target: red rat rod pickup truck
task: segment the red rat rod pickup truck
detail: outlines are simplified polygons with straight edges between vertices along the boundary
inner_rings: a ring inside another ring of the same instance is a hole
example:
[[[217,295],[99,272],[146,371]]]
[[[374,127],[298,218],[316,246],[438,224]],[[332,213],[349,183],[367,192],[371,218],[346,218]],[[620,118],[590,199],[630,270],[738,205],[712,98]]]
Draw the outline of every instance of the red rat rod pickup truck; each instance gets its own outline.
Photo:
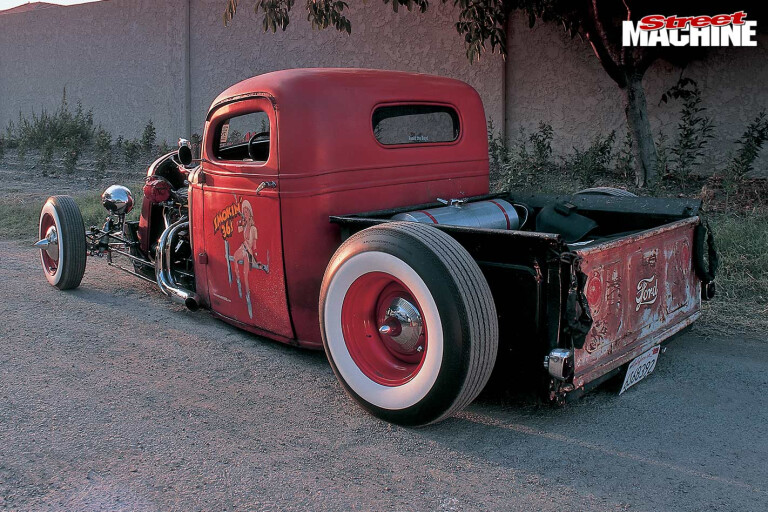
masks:
[[[103,226],[86,229],[73,199],[57,195],[46,202],[40,217],[38,246],[46,279],[61,290],[79,286],[87,255],[105,256],[110,265],[158,284],[161,291],[190,308],[208,307],[216,317],[258,335],[307,348],[323,348],[341,385],[365,410],[394,423],[417,425],[439,421],[466,406],[483,390],[496,364],[513,365],[496,374],[538,379],[547,398],[558,403],[630,367],[625,386],[635,382],[653,370],[660,344],[698,319],[702,299],[713,295],[713,245],[700,221],[698,200],[639,198],[615,189],[593,189],[558,198],[513,192],[489,194],[489,163],[485,113],[477,91],[460,81],[425,75],[354,69],[284,70],[251,78],[228,89],[214,101],[207,115],[200,159],[193,161],[188,143],[150,164],[139,221],[125,220],[134,200],[126,187],[111,186],[102,197],[109,214]]]

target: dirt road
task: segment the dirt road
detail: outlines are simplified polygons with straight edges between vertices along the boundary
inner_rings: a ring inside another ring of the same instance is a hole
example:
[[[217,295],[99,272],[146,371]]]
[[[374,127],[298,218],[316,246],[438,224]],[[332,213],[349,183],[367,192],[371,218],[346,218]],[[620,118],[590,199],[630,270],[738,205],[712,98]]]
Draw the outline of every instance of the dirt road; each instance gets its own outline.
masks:
[[[322,354],[290,348],[243,333],[202,313],[190,313],[170,303],[151,286],[108,270],[104,261],[89,260],[83,285],[75,292],[60,293],[46,284],[33,251],[17,242],[0,241],[0,508],[12,510],[148,510],[513,510],[768,511],[768,343],[755,339],[706,339],[689,334],[671,345],[651,377],[620,397],[601,390],[561,409],[483,397],[457,417],[430,428],[408,429],[392,426],[368,416],[343,394]]]

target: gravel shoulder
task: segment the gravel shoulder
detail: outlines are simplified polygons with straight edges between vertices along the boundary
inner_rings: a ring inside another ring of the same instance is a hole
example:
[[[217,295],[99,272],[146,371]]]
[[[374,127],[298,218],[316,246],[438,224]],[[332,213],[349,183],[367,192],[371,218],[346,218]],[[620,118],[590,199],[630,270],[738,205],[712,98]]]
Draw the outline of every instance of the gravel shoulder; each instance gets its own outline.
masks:
[[[0,508],[11,510],[522,510],[765,511],[768,507],[768,443],[764,434],[768,418],[768,344],[758,339],[729,339],[688,334],[673,343],[650,378],[622,395],[599,390],[559,410],[522,400],[512,405],[487,393],[457,417],[428,428],[409,429],[388,425],[366,414],[342,393],[322,353],[297,349],[249,335],[212,318],[208,313],[190,313],[171,303],[151,286],[107,268],[106,262],[91,259],[80,289],[61,293],[45,283],[34,251],[16,241],[0,241]]]

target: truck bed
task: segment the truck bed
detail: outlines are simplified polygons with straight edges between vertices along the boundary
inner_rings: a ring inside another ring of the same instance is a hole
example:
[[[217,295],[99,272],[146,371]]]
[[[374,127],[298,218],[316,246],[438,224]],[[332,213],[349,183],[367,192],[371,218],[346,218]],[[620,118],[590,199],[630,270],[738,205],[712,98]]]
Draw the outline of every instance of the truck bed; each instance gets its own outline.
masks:
[[[559,201],[575,203],[579,213],[596,221],[599,227],[577,244],[567,244],[559,234],[534,231],[532,222],[519,231],[435,225],[453,236],[469,251],[485,275],[491,287],[499,315],[500,343],[498,375],[516,384],[534,380],[541,375],[543,358],[554,348],[573,349],[573,371],[566,381],[555,383],[556,388],[570,392],[600,379],[691,324],[700,315],[701,287],[692,265],[694,231],[699,222],[700,201],[686,199],[632,198],[588,195],[580,196],[549,196],[521,193],[506,193],[473,198],[469,201],[498,198],[529,207],[534,216],[546,206]],[[443,206],[435,203],[367,213],[332,217],[331,221],[341,225],[342,239],[365,227],[388,222],[397,213]]]

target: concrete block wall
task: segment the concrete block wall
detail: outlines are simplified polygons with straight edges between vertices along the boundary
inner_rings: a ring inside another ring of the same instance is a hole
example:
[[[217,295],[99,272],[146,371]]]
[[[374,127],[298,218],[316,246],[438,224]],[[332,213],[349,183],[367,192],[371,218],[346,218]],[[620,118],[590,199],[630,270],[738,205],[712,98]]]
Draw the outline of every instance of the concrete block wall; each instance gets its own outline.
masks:
[[[184,88],[183,56],[185,51],[184,36],[184,21],[177,15],[187,0],[148,1],[114,0],[67,7],[55,7],[16,14],[0,15],[0,126],[4,127],[22,111],[26,114],[58,108],[65,87],[71,106],[80,100],[84,107],[93,109],[95,120],[116,136],[137,137],[151,117],[160,137],[171,139],[184,125],[184,103],[177,97]]]
[[[617,142],[621,142],[626,133],[621,91],[605,72],[587,43],[570,39],[559,26],[538,23],[531,30],[523,17],[516,17],[511,24],[506,82],[506,125],[508,137],[515,138],[521,126],[528,132],[535,130],[539,122],[551,123],[555,136],[553,146],[556,154],[563,155],[572,151],[573,147],[584,148],[598,135],[605,135],[615,129]],[[709,144],[702,168],[707,171],[721,170],[737,147],[735,143],[760,110],[768,107],[768,35],[758,36],[758,47],[726,47],[709,50],[703,60],[694,61],[687,65],[684,75],[696,80],[703,93],[703,105],[715,122],[714,137]],[[649,116],[654,134],[664,133],[673,144],[681,106],[679,102],[659,104],[661,95],[677,82],[682,69],[658,60],[647,72],[644,80]],[[756,165],[759,172],[768,173],[768,147],[762,151]]]
[[[620,143],[626,131],[619,89],[603,71],[588,44],[567,38],[559,27],[538,23],[531,31],[522,17],[512,19],[507,63],[497,55],[488,55],[472,66],[467,62],[463,40],[454,30],[456,13],[451,3],[433,2],[427,14],[395,12],[381,1],[352,2],[348,14],[353,24],[352,35],[311,29],[298,3],[287,31],[265,34],[249,3],[245,1],[232,24],[225,28],[222,22],[223,0],[113,0],[70,7],[56,7],[23,13],[0,15],[0,128],[23,112],[57,108],[65,86],[71,104],[81,101],[86,108],[93,108],[95,120],[116,136],[138,137],[150,117],[156,126],[159,139],[172,142],[179,136],[201,133],[206,111],[218,92],[244,78],[274,70],[298,67],[365,67],[415,71],[459,78],[476,87],[483,99],[488,116],[513,139],[521,126],[530,132],[542,121],[552,124],[556,136],[555,151],[559,156],[587,145],[597,135],[615,130]],[[697,80],[704,93],[704,102],[716,125],[705,166],[710,170],[722,167],[736,147],[734,143],[760,109],[768,105],[768,36],[759,36],[758,48],[717,48],[687,67],[685,74]],[[681,71],[660,60],[648,72],[645,79],[651,123],[656,133],[664,132],[673,140],[680,104],[657,105],[661,94],[675,83]],[[768,171],[768,150],[763,150],[757,166]]]
[[[497,55],[470,66],[466,58],[462,38],[454,31],[454,7],[437,2],[425,15],[403,12],[397,14],[381,2],[355,3],[347,13],[354,26],[350,37],[332,30],[312,30],[298,3],[287,32],[263,33],[260,20],[245,2],[231,25],[225,28],[222,22],[224,0],[114,0],[63,8],[58,7],[17,14],[0,15],[0,127],[18,116],[19,111],[30,112],[57,108],[64,88],[72,105],[80,99],[85,107],[93,109],[95,120],[116,136],[138,137],[150,117],[154,121],[159,139],[173,141],[178,137],[202,132],[206,110],[221,90],[245,78],[274,70],[299,67],[363,67],[417,71],[462,79],[477,88],[483,98],[487,115],[503,125],[504,63]]]

